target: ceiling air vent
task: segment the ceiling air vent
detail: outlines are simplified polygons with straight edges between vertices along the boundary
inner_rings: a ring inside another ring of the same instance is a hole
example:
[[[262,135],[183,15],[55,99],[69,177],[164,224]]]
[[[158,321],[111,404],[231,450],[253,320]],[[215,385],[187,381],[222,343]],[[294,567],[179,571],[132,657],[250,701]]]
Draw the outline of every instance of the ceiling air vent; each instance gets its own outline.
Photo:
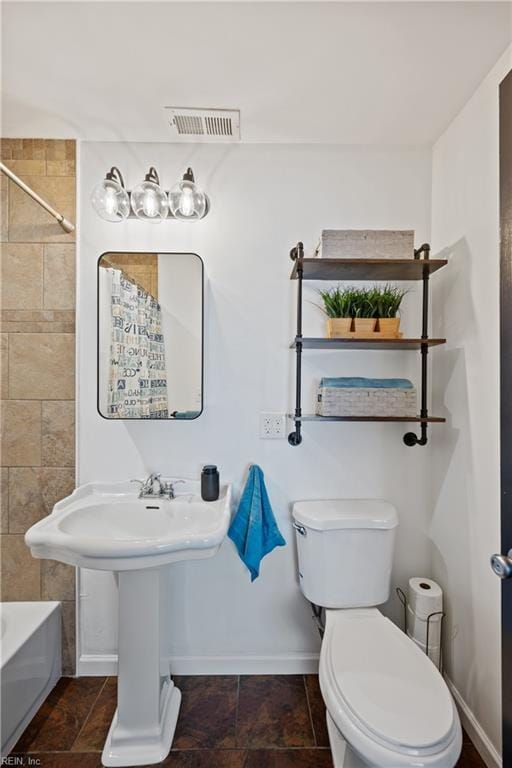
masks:
[[[234,110],[165,107],[165,111],[176,141],[191,142],[236,142],[240,140],[240,110]]]

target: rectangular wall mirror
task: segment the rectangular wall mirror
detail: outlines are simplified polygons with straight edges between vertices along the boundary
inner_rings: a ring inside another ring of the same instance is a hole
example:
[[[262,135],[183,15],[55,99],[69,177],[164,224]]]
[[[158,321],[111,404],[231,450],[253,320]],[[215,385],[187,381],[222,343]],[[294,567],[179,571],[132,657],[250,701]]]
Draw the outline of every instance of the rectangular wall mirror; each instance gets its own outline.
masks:
[[[106,419],[195,419],[202,413],[203,351],[203,263],[198,255],[191,253],[140,253],[106,252],[98,259],[98,411]]]

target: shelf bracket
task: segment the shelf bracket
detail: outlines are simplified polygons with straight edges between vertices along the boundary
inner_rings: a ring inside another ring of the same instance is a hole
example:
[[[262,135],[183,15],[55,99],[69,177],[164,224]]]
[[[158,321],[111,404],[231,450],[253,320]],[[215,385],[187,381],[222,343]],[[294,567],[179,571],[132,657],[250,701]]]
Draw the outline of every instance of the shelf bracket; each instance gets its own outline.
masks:
[[[429,350],[427,341],[428,337],[429,301],[429,270],[424,266],[423,271],[422,319],[422,339],[426,342],[421,344],[421,401],[420,418],[428,419],[428,352]],[[403,438],[405,445],[412,448],[416,445],[425,446],[428,441],[428,423],[425,421],[421,423],[421,434],[419,438],[415,433],[411,432],[406,433]],[[425,253],[428,260],[430,249],[430,245],[424,243],[420,248],[415,251],[415,258],[420,258],[416,254]]]
[[[430,258],[430,244],[424,243],[418,248],[414,250],[414,256],[415,260],[420,260],[423,253],[423,258],[427,260]]]
[[[302,414],[301,405],[301,383],[302,375],[301,371],[302,359],[302,299],[303,277],[303,266],[304,250],[303,243],[299,242],[290,252],[290,258],[297,263],[297,309],[296,346],[296,389],[294,419],[295,428],[288,436],[288,441],[291,446],[297,446],[301,444],[302,440],[300,418]]]

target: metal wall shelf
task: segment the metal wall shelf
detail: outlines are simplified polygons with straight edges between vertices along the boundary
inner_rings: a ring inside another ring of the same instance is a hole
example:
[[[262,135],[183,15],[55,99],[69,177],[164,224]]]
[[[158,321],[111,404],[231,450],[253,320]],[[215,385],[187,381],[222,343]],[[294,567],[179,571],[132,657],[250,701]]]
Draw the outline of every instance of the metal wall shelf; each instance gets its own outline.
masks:
[[[389,416],[346,416],[340,417],[332,416],[304,415],[297,417],[293,414],[289,414],[289,418],[302,422],[388,422],[433,423],[445,423],[446,419],[442,417],[433,417],[431,416],[423,418],[420,416],[415,417]]]
[[[288,437],[289,444],[296,446],[302,442],[301,426],[303,422],[411,422],[420,424],[421,433],[419,437],[413,432],[406,433],[403,438],[406,446],[427,445],[427,424],[432,423],[445,423],[445,418],[429,416],[427,390],[428,382],[427,359],[429,348],[446,343],[445,339],[428,337],[429,289],[429,276],[447,264],[446,260],[429,260],[430,247],[427,243],[414,251],[414,259],[340,259],[304,258],[303,245],[300,241],[289,253],[294,264],[290,279],[298,280],[297,301],[297,327],[296,336],[290,347],[296,350],[296,384],[295,411],[289,417],[294,420],[295,428]],[[302,415],[302,354],[304,349],[331,350],[419,350],[421,354],[421,403],[420,414],[416,417],[364,417],[360,416],[330,417],[311,415]],[[381,280],[405,281],[422,280],[422,332],[420,338],[387,339],[382,337],[374,339],[358,338],[335,339],[302,337],[302,292],[304,280]]]
[[[299,267],[302,267],[302,280],[389,280],[412,281],[423,280],[425,273],[430,275],[447,264],[447,260],[414,259],[345,259],[317,258],[301,258],[296,260],[291,275],[291,279],[298,279]]]
[[[291,350],[296,348],[297,343],[302,343],[303,349],[314,349],[325,350],[329,349],[356,350],[421,350],[421,345],[426,345],[430,347],[440,345],[446,343],[446,339],[436,338],[430,338],[426,339],[416,338],[387,339],[382,337],[374,339],[360,338],[329,338],[297,337],[290,345]]]

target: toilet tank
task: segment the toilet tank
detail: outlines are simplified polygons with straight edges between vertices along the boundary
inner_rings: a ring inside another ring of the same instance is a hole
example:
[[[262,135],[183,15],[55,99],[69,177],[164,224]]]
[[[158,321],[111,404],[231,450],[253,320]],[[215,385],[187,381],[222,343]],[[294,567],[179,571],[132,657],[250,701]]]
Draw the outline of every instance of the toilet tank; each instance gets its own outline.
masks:
[[[383,500],[367,499],[337,499],[335,500],[301,501],[294,503],[292,512],[296,534],[300,586],[306,598],[314,604],[328,608],[348,608],[376,606],[385,602],[389,596],[396,527],[398,523],[397,513],[392,504]]]

